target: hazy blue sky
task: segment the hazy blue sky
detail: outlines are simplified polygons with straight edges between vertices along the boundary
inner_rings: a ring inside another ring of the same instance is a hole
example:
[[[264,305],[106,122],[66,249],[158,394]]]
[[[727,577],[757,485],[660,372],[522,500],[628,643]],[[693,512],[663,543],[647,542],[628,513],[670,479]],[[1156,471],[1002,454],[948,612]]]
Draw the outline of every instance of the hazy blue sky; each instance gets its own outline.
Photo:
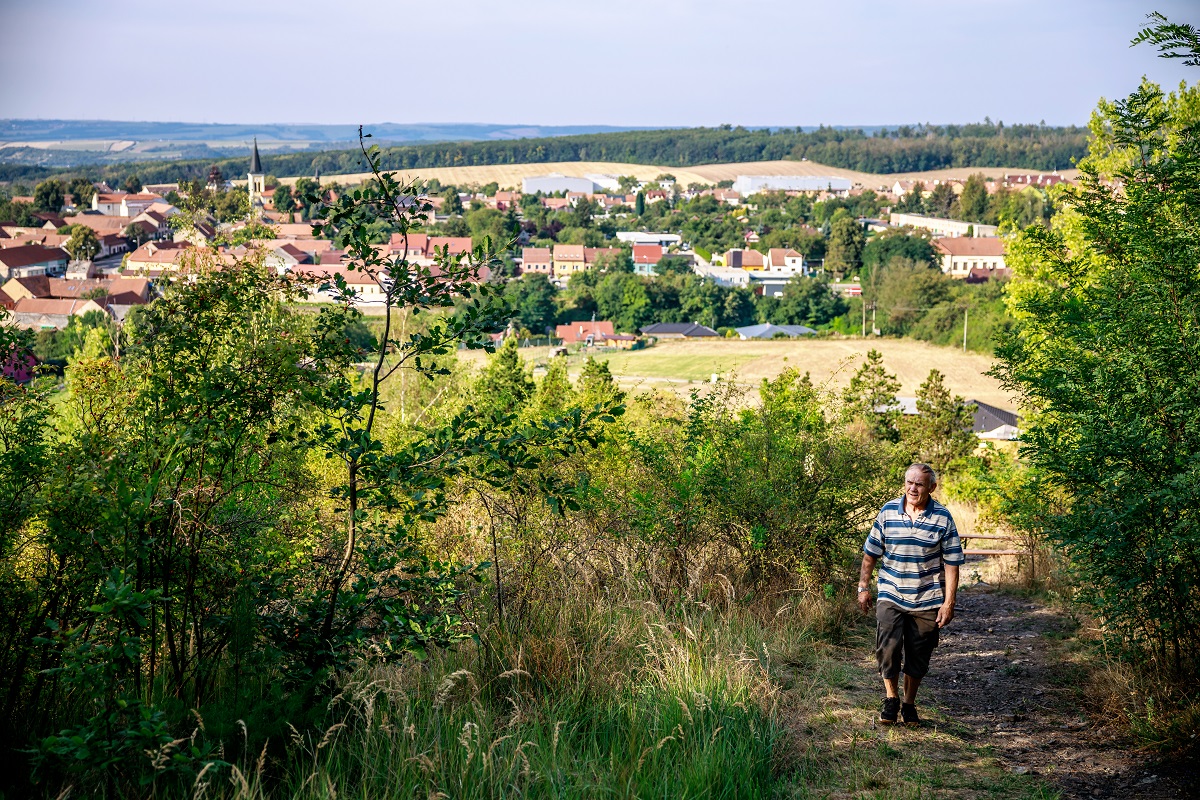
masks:
[[[1100,96],[1124,96],[1143,74],[1171,86],[1200,72],[1155,58],[1152,49],[1127,47],[1148,11],[1159,10],[1176,20],[1200,24],[1200,5],[1193,0],[1164,0],[1150,4],[1109,0],[608,0],[324,0],[121,0],[0,0],[0,117],[230,122],[466,122],[645,125],[793,125],[979,121],[1083,123]]]

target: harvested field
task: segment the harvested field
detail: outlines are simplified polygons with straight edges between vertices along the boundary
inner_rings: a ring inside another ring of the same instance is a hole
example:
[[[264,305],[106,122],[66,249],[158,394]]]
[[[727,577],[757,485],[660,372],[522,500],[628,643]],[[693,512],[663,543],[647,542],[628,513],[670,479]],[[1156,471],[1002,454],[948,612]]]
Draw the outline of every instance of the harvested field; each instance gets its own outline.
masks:
[[[1003,408],[1016,409],[1016,401],[1005,392],[996,379],[985,374],[994,364],[988,356],[906,339],[870,339],[844,338],[757,341],[753,340],[664,341],[643,351],[600,353],[595,357],[608,361],[611,370],[625,388],[665,386],[688,392],[691,384],[708,382],[713,374],[753,387],[791,367],[810,374],[815,383],[838,389],[846,384],[871,347],[882,352],[885,368],[901,381],[900,396],[914,396],[933,367],[941,371],[951,392]],[[538,363],[546,359],[546,348],[526,348],[522,353],[526,360]],[[481,364],[483,354],[464,351],[462,359]],[[574,374],[582,364],[583,355],[572,355],[570,367]]]
[[[406,182],[417,178],[462,186],[476,185],[481,186],[494,181],[502,188],[519,188],[522,178],[553,173],[576,177],[594,174],[632,175],[641,180],[651,180],[664,173],[674,174],[679,184],[686,186],[691,183],[714,184],[723,180],[732,180],[742,174],[767,175],[828,176],[848,178],[861,188],[876,190],[891,186],[898,180],[964,179],[977,171],[998,179],[1007,173],[1025,173],[1038,171],[1012,168],[957,168],[887,175],[868,173],[827,166],[812,161],[768,161],[716,164],[688,167],[671,167],[612,162],[557,162],[433,168],[399,171],[394,173]],[[343,184],[356,184],[368,177],[368,173],[327,176]],[[1074,178],[1078,170],[1062,170],[1061,174]],[[281,178],[281,183],[294,184],[296,178]]]

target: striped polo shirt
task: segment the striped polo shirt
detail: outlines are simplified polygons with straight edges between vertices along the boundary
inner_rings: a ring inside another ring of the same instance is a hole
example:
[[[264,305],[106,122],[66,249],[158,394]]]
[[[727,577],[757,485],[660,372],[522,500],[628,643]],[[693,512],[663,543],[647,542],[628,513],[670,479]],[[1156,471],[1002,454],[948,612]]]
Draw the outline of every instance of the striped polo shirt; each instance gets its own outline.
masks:
[[[905,497],[901,496],[887,503],[878,514],[864,546],[865,553],[879,559],[878,599],[889,601],[906,610],[926,610],[939,607],[944,600],[940,575],[944,564],[956,565],[964,563],[965,557],[954,521],[945,506],[930,498],[924,510],[911,519],[905,512]]]

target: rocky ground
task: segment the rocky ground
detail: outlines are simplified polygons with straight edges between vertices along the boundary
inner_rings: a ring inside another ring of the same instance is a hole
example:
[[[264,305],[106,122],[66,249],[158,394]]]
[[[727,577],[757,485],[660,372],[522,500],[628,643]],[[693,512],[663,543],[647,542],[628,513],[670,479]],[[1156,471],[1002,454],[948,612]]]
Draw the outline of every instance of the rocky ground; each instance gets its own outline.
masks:
[[[955,621],[943,631],[922,696],[942,715],[962,726],[966,737],[976,746],[987,747],[1013,774],[1037,776],[1058,788],[1064,798],[1149,798],[1168,800],[1200,796],[1197,765],[1156,762],[1152,754],[1141,749],[1119,722],[1107,717],[1094,699],[1089,699],[1089,666],[1070,656],[1065,643],[1075,635],[1075,622],[1039,602],[981,585],[961,590]]]

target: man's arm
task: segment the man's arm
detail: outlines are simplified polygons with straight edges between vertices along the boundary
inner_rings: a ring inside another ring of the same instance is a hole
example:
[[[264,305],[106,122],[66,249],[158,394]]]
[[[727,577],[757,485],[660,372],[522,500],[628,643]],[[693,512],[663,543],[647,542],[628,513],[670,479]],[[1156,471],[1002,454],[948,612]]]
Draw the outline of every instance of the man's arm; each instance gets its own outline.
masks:
[[[858,585],[857,600],[860,608],[864,613],[869,610],[871,602],[870,582],[877,558],[864,552]]]
[[[938,612],[936,620],[939,628],[944,627],[950,623],[954,616],[954,610],[959,579],[959,564],[944,564],[945,575],[944,600]]]

